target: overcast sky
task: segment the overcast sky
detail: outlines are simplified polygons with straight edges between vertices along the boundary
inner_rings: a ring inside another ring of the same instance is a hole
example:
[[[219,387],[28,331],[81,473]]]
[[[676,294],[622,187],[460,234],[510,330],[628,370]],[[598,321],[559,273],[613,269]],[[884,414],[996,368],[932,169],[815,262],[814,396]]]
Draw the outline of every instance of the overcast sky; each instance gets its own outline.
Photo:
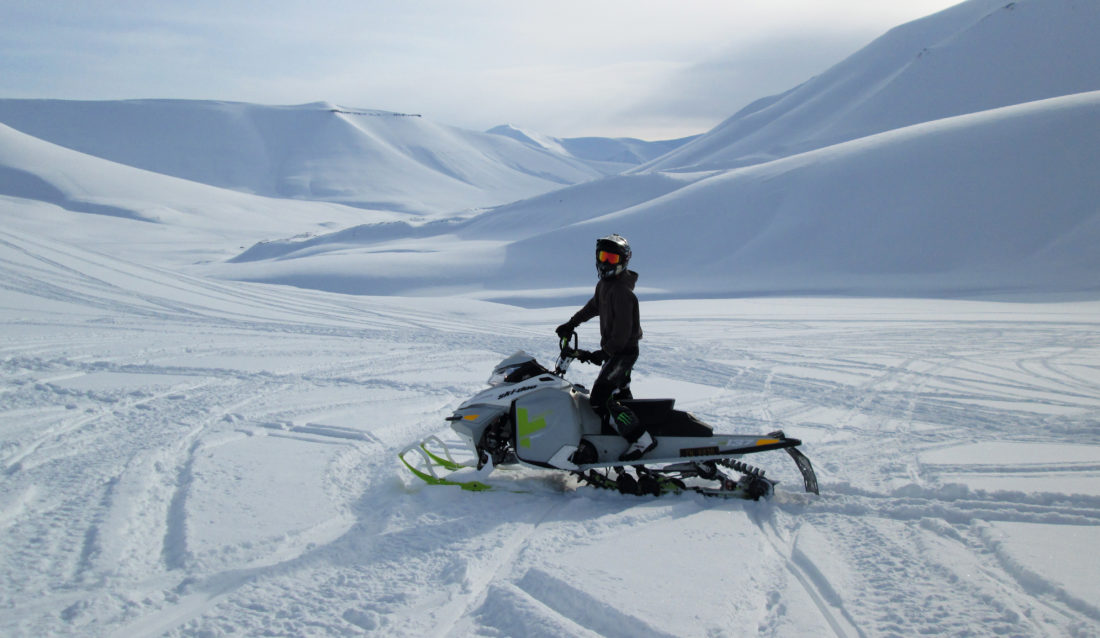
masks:
[[[595,135],[663,139],[705,132],[753,100],[786,90],[837,63],[892,27],[957,4],[957,0],[311,0],[184,0],[0,0],[0,97],[82,99],[165,98],[207,99],[283,104],[329,101],[344,106],[418,113],[442,123],[480,130],[506,123],[556,137]]]

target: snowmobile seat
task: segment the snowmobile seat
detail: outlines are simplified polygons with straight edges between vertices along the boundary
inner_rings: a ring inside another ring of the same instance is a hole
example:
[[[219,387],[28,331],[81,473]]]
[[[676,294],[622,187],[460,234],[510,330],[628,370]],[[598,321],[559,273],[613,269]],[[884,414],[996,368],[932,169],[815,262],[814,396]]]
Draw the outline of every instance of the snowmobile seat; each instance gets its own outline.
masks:
[[[622,401],[623,405],[629,407],[636,415],[651,435],[656,436],[710,436],[713,432],[712,428],[699,420],[689,413],[674,409],[675,399],[632,399]]]

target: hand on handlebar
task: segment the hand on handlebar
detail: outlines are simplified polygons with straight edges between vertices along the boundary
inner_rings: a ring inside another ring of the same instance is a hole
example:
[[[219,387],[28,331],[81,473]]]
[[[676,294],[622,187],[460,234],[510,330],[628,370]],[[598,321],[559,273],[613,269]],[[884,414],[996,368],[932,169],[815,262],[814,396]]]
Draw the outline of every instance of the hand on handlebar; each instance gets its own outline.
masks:
[[[583,350],[577,347],[578,343],[577,336],[574,330],[576,327],[569,323],[557,327],[556,331],[559,335],[560,339],[559,346],[561,350],[561,354],[562,360],[574,359],[586,363],[591,363],[597,365],[601,365],[609,359],[609,355],[602,350],[591,351]]]
[[[579,349],[575,351],[575,358],[584,363],[589,363],[597,365],[602,365],[607,359],[607,355],[601,350],[591,352]]]

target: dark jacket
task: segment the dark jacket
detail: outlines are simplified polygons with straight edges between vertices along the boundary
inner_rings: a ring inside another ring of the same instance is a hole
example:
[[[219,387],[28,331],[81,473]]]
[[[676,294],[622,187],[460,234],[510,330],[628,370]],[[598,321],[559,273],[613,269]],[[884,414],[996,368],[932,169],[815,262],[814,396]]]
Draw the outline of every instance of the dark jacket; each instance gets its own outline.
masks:
[[[571,318],[570,323],[576,326],[598,315],[600,317],[601,349],[609,355],[615,355],[625,351],[637,350],[639,340],[643,337],[640,325],[638,299],[633,291],[638,277],[636,272],[628,270],[618,276],[601,279],[596,286],[594,296]]]

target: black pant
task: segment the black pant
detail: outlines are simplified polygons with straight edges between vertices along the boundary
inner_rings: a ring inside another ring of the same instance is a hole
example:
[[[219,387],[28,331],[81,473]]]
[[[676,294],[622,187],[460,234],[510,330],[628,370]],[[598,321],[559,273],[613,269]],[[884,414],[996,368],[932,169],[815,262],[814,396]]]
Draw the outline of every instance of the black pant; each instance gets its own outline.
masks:
[[[606,421],[632,424],[625,428],[614,426],[623,437],[632,442],[642,435],[644,428],[630,409],[622,405],[618,400],[634,398],[629,388],[631,371],[639,356],[637,348],[613,355],[604,364],[593,385],[590,397],[590,403],[594,410]],[[627,414],[625,421],[621,416],[623,412]]]

